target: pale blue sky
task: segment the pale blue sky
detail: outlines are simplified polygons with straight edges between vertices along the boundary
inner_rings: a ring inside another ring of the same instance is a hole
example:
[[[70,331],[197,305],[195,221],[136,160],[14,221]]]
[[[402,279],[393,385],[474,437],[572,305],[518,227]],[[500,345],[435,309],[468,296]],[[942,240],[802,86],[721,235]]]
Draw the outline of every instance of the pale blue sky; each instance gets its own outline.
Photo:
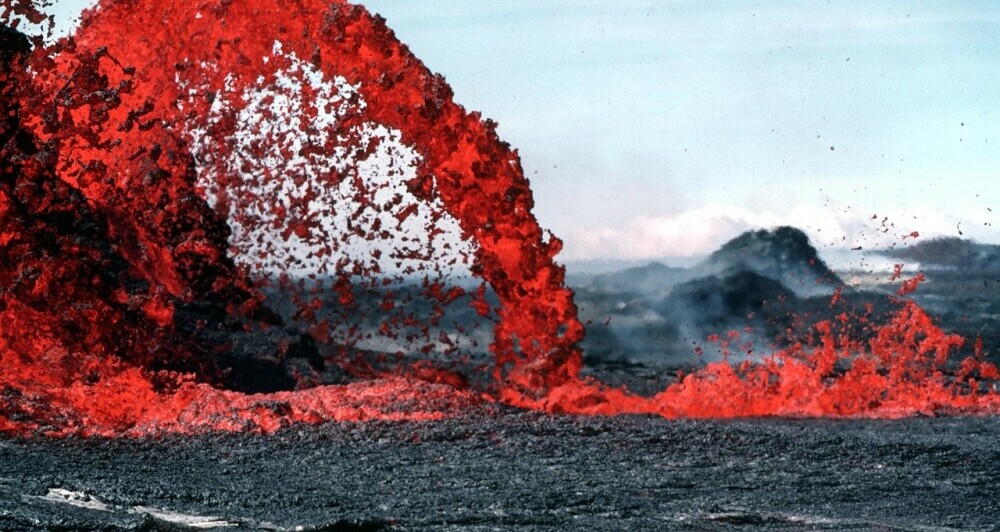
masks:
[[[996,2],[804,2],[489,0],[372,0],[368,3],[432,70],[442,73],[454,88],[458,102],[500,122],[499,134],[519,149],[536,195],[536,212],[542,223],[567,241],[564,258],[691,256],[703,253],[747,227],[787,223],[803,226],[821,247],[883,246],[916,229],[927,236],[953,233],[999,243],[1000,163],[1000,7]],[[897,228],[882,234],[871,215],[888,216]],[[86,2],[57,0],[57,8],[67,12]]]

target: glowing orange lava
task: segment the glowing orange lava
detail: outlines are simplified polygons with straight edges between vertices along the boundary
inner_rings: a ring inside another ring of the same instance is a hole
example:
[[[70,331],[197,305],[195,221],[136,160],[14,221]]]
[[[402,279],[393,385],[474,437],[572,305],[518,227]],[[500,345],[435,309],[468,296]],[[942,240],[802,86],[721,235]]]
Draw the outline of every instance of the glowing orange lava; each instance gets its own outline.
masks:
[[[562,243],[539,226],[532,213],[533,199],[516,151],[497,137],[494,123],[458,106],[443,78],[430,72],[376,15],[344,1],[104,0],[87,14],[75,36],[48,48],[9,31],[3,33],[0,147],[0,433],[64,435],[137,435],[166,432],[274,431],[294,423],[376,419],[430,420],[458,414],[485,400],[556,413],[604,415],[639,413],[672,417],[807,416],[893,417],[947,413],[997,413],[999,372],[979,354],[955,366],[949,357],[963,341],[940,330],[919,306],[909,301],[863,345],[838,332],[844,323],[819,322],[817,345],[797,345],[756,362],[708,364],[649,399],[580,378],[582,326],[562,268],[553,261]],[[363,378],[349,384],[319,386],[309,372],[332,360],[316,360],[310,342],[369,341],[372,335],[342,321],[361,314],[358,298],[377,292],[383,341],[419,343],[421,352],[460,356],[464,346],[446,333],[433,332],[448,306],[467,297],[477,316],[492,318],[493,383],[481,391],[435,364],[399,364],[392,370],[352,367]],[[394,282],[422,273],[422,294],[429,302],[429,319],[402,314]],[[268,393],[239,393],[242,366],[253,363],[281,373],[289,382]],[[484,285],[472,291],[435,279],[443,268],[463,265],[495,291],[497,303],[488,303]],[[233,359],[235,338],[248,332],[272,340],[266,361]],[[272,280],[295,308],[293,324],[272,312],[261,287]],[[331,279],[332,302],[291,273],[318,264]],[[4,0],[4,22],[16,11],[37,23],[44,17],[27,2]],[[383,250],[378,243],[409,227],[402,244]],[[348,242],[360,241],[364,259],[343,259]],[[365,169],[378,163],[393,168],[387,181]],[[900,296],[916,290],[920,277],[904,281]]]

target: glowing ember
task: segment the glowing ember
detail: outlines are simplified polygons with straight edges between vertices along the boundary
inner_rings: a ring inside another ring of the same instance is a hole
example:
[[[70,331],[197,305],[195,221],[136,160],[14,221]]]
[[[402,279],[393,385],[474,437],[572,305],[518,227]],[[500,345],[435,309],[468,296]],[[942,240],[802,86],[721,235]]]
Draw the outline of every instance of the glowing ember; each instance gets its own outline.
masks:
[[[819,323],[819,345],[790,348],[757,363],[714,363],[649,399],[580,379],[582,327],[561,267],[552,262],[562,243],[541,229],[531,213],[533,198],[516,152],[496,136],[494,124],[460,108],[443,78],[428,71],[383,23],[359,6],[325,0],[235,2],[195,0],[130,2],[105,0],[87,14],[74,39],[29,52],[29,42],[12,30],[2,32],[0,227],[0,432],[103,435],[230,430],[274,431],[288,424],[370,419],[433,419],[460,412],[485,398],[527,408],[586,414],[653,413],[669,417],[792,416],[899,416],[945,412],[996,412],[1000,400],[989,386],[1000,374],[979,355],[948,371],[949,356],[962,340],[945,334],[910,301],[863,346],[847,337],[847,323]],[[493,331],[483,338],[493,359],[480,367],[470,363],[478,336],[450,314],[469,312]],[[37,23],[45,18],[27,2],[3,3],[4,20],[14,13]],[[487,383],[472,383],[462,368],[490,368]],[[339,370],[351,384],[321,385]],[[920,277],[904,282],[900,296],[916,290]],[[461,286],[463,275],[474,275],[487,284]]]

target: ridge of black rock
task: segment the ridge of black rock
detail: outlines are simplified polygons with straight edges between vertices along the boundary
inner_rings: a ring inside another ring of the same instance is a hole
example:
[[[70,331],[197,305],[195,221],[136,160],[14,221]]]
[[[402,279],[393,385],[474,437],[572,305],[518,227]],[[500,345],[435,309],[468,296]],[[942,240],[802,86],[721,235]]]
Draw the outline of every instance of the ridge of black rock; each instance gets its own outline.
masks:
[[[985,270],[1000,269],[1000,245],[981,244],[969,239],[964,239],[957,237],[939,237],[917,243],[905,248],[888,251],[889,256],[903,260],[914,261],[924,265],[930,265],[965,270]]]

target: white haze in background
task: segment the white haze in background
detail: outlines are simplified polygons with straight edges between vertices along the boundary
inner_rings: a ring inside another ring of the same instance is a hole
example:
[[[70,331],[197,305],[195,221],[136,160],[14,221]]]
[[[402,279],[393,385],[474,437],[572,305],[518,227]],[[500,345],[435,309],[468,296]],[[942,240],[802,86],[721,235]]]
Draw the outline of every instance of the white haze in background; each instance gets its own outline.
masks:
[[[733,205],[712,204],[671,215],[632,217],[624,226],[592,229],[580,228],[563,235],[567,242],[566,260],[609,259],[641,260],[663,258],[695,258],[707,255],[744,231],[773,228],[785,225],[802,229],[821,253],[832,251],[849,251],[860,247],[862,251],[905,247],[926,239],[944,236],[959,236],[959,229],[967,237],[994,230],[985,216],[957,220],[944,214],[937,208],[929,205],[884,211],[860,211],[855,209],[802,205],[792,207],[786,212],[756,211]],[[916,238],[909,236],[915,230],[920,236]]]

